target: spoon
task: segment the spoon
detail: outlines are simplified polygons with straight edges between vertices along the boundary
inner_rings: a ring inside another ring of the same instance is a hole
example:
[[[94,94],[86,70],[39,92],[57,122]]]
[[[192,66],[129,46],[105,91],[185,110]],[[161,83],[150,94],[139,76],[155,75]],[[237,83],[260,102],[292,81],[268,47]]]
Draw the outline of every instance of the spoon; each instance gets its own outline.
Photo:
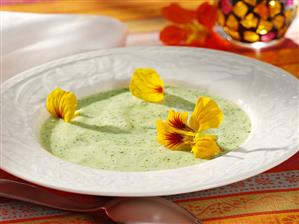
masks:
[[[24,201],[49,207],[68,211],[83,212],[104,212],[113,222],[124,224],[152,224],[156,223],[163,224],[200,224],[201,222],[185,210],[174,203],[160,197],[136,198],[123,197],[119,198],[108,197],[88,196],[66,193],[37,186],[29,183],[25,183],[18,181],[3,179],[0,178],[0,197],[4,197]]]

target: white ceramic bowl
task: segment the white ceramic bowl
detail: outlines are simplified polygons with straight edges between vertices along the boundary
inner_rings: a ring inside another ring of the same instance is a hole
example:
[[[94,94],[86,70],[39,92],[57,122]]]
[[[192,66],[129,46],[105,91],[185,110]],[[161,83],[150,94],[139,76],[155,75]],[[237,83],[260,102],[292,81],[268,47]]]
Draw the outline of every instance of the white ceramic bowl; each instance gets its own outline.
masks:
[[[298,110],[299,106],[298,95],[298,81],[288,73],[276,67],[251,59],[234,54],[210,50],[194,48],[158,47],[141,47],[104,50],[76,55],[58,60],[39,66],[10,79],[1,86],[1,116],[2,120],[1,131],[2,144],[1,157],[1,168],[8,172],[26,180],[48,187],[72,192],[99,195],[124,196],[147,196],[176,194],[213,188],[235,182],[253,176],[277,165],[297,152],[299,147],[298,138]],[[38,142],[37,134],[39,123],[46,118],[42,116],[44,109],[44,104],[47,94],[57,86],[74,91],[80,96],[89,94],[113,88],[128,82],[133,70],[138,67],[153,67],[160,73],[164,80],[171,80],[177,84],[183,82],[187,85],[203,88],[214,94],[224,97],[237,103],[248,113],[252,122],[252,131],[247,141],[238,149],[223,156],[204,163],[177,169],[142,172],[122,172],[92,169],[67,162],[55,157],[42,148]]]

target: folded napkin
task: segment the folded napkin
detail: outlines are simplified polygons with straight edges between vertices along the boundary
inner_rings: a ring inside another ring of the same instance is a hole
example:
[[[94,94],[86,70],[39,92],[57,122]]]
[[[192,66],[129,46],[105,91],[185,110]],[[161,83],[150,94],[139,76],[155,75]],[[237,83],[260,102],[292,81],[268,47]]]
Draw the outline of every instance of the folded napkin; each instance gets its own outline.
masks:
[[[1,81],[3,82],[12,76],[18,73],[51,60],[69,55],[86,51],[107,48],[124,46],[126,42],[127,30],[126,26],[117,20],[109,17],[85,15],[39,14],[7,12],[0,12],[2,23],[0,29],[2,37],[1,46],[2,50],[1,55],[1,65],[2,69],[1,76]]]

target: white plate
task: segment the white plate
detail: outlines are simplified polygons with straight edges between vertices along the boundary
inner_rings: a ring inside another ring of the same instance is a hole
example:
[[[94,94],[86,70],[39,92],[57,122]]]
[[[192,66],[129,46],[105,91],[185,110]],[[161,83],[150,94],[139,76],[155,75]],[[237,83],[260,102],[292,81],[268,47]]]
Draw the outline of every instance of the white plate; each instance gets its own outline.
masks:
[[[144,48],[128,48],[104,50],[76,55],[51,62],[32,69],[9,80],[1,86],[1,116],[2,120],[1,131],[2,144],[1,159],[1,168],[8,172],[26,180],[48,187],[67,191],[87,194],[119,196],[148,196],[176,194],[207,189],[224,185],[248,178],[281,163],[297,152],[299,147],[298,136],[298,81],[291,75],[280,69],[261,62],[237,55],[218,51],[190,48],[160,47],[146,47]],[[74,91],[80,96],[115,87],[120,83],[127,82],[136,67],[153,67],[162,75],[163,79],[186,83],[206,89],[212,93],[229,99],[237,103],[247,111],[252,122],[252,132],[241,148],[226,155],[204,163],[177,169],[143,172],[123,172],[100,170],[84,167],[64,161],[51,155],[39,145],[37,135],[41,116],[47,94],[57,86]]]

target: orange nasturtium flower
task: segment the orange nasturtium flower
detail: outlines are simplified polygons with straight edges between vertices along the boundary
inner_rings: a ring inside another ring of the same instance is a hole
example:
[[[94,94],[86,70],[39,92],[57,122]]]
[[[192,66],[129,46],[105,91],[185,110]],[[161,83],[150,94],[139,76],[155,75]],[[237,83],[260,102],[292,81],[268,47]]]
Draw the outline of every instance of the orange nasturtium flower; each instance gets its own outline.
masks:
[[[221,123],[223,118],[223,114],[221,110],[218,106],[215,101],[214,101],[208,97],[200,97],[197,102],[194,110],[188,123],[188,112],[178,112],[171,110],[169,112],[166,121],[158,120],[157,123],[157,139],[159,143],[163,145],[167,148],[174,150],[189,150],[193,153],[196,158],[209,159],[214,157],[221,152],[219,147],[216,142],[216,136],[204,133],[205,130],[212,128],[218,128]]]
[[[163,100],[164,98],[164,85],[163,81],[155,70],[151,68],[138,68],[134,72],[130,82],[129,89],[132,95],[143,100],[150,102],[159,102]]]
[[[206,2],[200,5],[196,10],[190,10],[182,8],[179,4],[173,3],[166,7],[162,8],[162,15],[168,20],[173,23],[165,27],[160,33],[160,39],[163,43],[167,45],[188,46],[204,47],[220,49],[224,50],[228,49],[228,42],[221,39],[218,34],[213,31],[213,26],[215,25],[217,18],[217,6],[209,4],[210,3]]]
[[[74,93],[70,92],[67,92],[59,88],[57,88],[51,92],[48,96],[46,102],[46,107],[49,113],[53,116],[58,118],[62,118],[65,122],[69,122],[71,119],[75,117],[77,105],[77,99]]]

